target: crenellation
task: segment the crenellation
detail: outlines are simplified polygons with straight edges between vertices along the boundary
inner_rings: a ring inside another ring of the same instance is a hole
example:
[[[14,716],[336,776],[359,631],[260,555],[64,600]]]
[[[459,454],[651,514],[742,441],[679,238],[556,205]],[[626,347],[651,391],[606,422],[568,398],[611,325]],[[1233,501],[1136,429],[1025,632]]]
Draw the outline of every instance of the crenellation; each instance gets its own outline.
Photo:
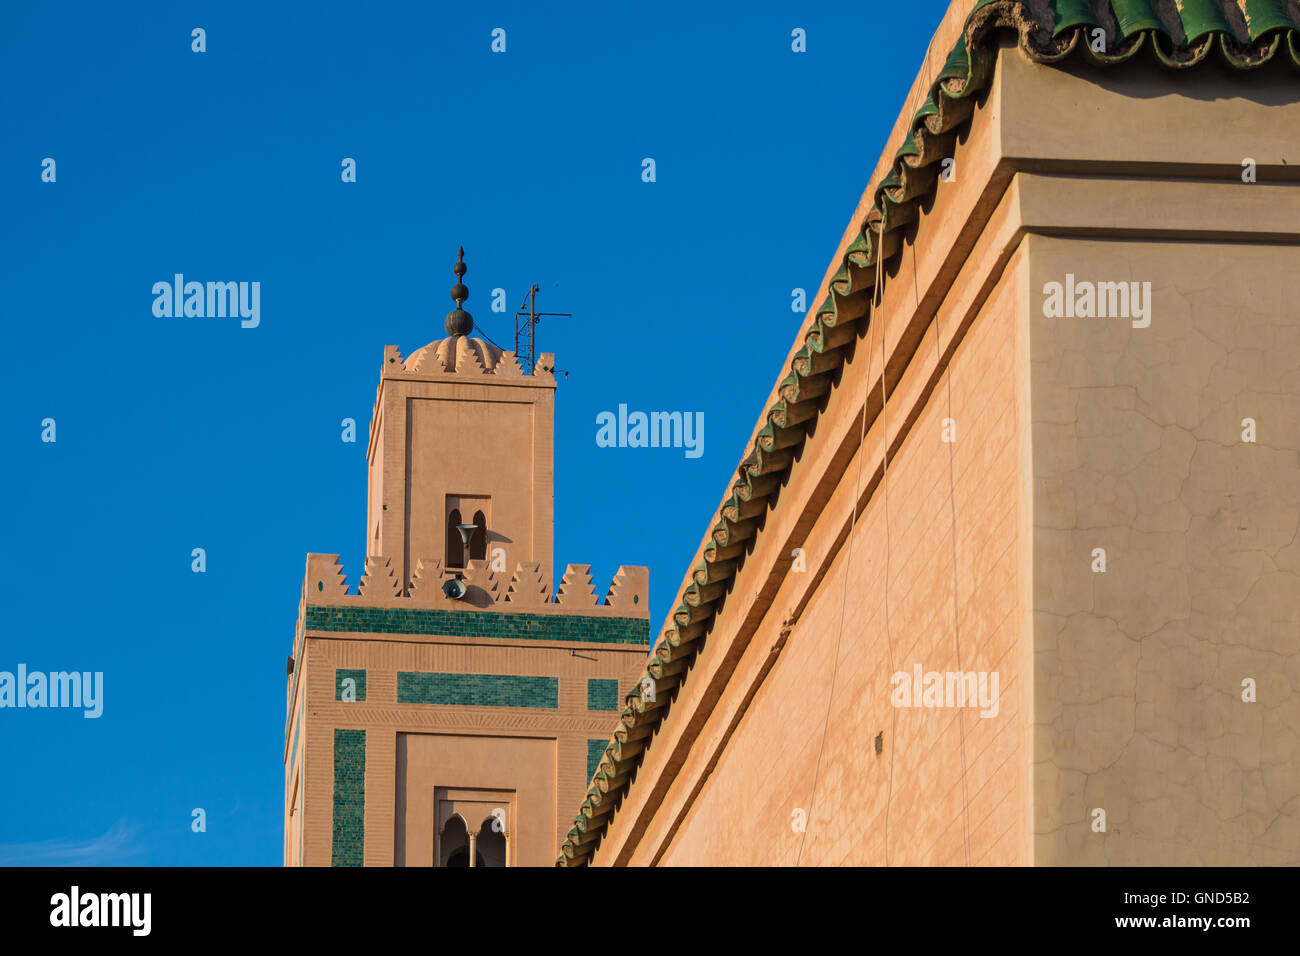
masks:
[[[523,378],[523,370],[514,351],[504,351],[493,373],[501,378]]]
[[[620,566],[612,581],[605,598],[604,606],[618,608],[625,610],[645,610],[648,600],[648,568],[638,567]]]
[[[534,378],[544,379],[554,381],[555,357],[554,353],[541,353],[537,360],[533,373]]]
[[[324,554],[308,553],[303,590],[305,601],[309,603],[341,599],[348,597],[348,586],[338,554]]]
[[[497,573],[492,570],[489,563],[484,560],[470,560],[464,573],[462,579],[471,592],[467,597],[473,603],[480,606],[484,603],[495,604],[505,596],[500,590],[500,581]]]
[[[609,584],[603,601],[598,598],[589,564],[569,564],[554,595],[540,562],[520,562],[508,579],[504,572],[493,571],[489,560],[471,560],[466,569],[446,568],[440,558],[418,558],[409,586],[403,589],[394,558],[374,554],[365,558],[365,571],[355,592],[349,592],[347,578],[338,555],[310,554],[308,560],[299,617],[306,606],[340,605],[371,606],[455,607],[461,604],[480,609],[536,608],[618,616],[648,616],[648,568],[621,565]],[[447,596],[442,587],[448,579],[461,579],[467,586],[467,596],[460,600]]]
[[[484,361],[482,353],[474,348],[466,348],[456,347],[453,358],[454,370],[457,374],[468,374],[472,376],[479,376],[488,374],[491,370]]]
[[[597,603],[589,565],[569,564],[564,574],[557,595],[556,603],[568,607],[595,607]]]
[[[383,378],[438,380],[449,378],[470,378],[479,379],[485,376],[499,376],[513,378],[523,378],[515,353],[502,351],[481,339],[461,335],[427,344],[403,360],[395,347],[390,346],[386,348]]]
[[[417,601],[436,601],[445,597],[442,586],[449,573],[443,566],[442,559],[419,558],[408,591],[408,596]]]
[[[369,601],[381,600],[386,602],[400,596],[401,584],[392,561],[387,556],[367,556],[365,560],[365,570],[358,589],[358,595]]]
[[[541,562],[518,563],[505,598],[508,603],[521,606],[534,606],[551,603],[549,582],[545,582]]]

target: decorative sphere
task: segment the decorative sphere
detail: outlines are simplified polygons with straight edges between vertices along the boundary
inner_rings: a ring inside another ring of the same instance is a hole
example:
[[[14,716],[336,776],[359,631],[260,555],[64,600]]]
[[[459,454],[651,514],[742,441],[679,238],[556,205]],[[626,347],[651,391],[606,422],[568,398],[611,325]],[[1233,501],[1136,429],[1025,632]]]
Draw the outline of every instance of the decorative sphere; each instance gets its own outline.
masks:
[[[460,308],[456,308],[448,313],[445,320],[445,328],[449,335],[468,335],[473,329],[473,322],[471,314]]]
[[[457,283],[450,289],[450,298],[458,303],[464,302],[468,297],[468,289],[463,283]]]

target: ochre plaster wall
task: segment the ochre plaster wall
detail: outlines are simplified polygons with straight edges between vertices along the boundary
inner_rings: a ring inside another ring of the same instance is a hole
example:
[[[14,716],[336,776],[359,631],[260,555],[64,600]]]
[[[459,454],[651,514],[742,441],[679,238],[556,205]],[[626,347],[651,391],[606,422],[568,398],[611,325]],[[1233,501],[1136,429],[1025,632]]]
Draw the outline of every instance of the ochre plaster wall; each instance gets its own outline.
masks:
[[[1258,243],[1067,240],[1035,236],[1028,239],[1031,295],[1035,692],[1035,862],[1109,865],[1296,864],[1300,859],[1300,357],[1298,247]],[[1138,329],[1122,318],[1046,318],[1042,309],[1044,283],[1064,280],[1068,272],[1078,279],[1151,282],[1151,325]],[[1258,681],[1258,702],[1244,703],[1242,681]],[[1256,442],[1243,442],[1243,419],[1256,422]],[[1097,809],[1106,813],[1106,833],[1091,827]],[[1106,571],[1099,573],[1094,549],[1104,549]]]
[[[1020,611],[1021,552],[1016,545],[1022,495],[1017,426],[1016,323],[1024,286],[1019,263],[1000,280],[856,525],[850,550],[840,551],[661,861],[666,864],[901,864],[1027,863],[1025,647]],[[895,708],[891,704],[891,675],[918,664],[926,671],[999,671],[1000,695],[997,715],[981,719],[976,709]],[[943,442],[944,418],[958,422],[957,442]],[[800,813],[807,817],[806,837],[797,830]],[[771,643],[776,634],[761,634],[754,640]],[[879,756],[873,744],[883,734]]]

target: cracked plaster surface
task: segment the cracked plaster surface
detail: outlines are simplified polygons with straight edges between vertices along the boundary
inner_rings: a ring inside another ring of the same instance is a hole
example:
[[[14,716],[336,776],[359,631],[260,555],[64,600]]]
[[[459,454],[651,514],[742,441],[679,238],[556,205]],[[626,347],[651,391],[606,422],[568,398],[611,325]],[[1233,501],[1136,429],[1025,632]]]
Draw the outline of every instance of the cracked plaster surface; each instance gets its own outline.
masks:
[[[1300,864],[1300,314],[1295,248],[1274,245],[1070,240],[1033,236],[1031,242],[1030,314],[1035,694],[1033,736],[1034,863],[1042,864]],[[1044,318],[1043,283],[1061,280],[1068,271],[1085,280],[1151,282],[1152,322],[1143,330],[1122,319]],[[1257,683],[1257,702],[1242,702],[1243,678]],[[1242,441],[1243,418],[1256,421],[1257,442]],[[1092,571],[1094,548],[1106,549],[1106,573]],[[1093,809],[1105,809],[1107,832],[1093,832]]]

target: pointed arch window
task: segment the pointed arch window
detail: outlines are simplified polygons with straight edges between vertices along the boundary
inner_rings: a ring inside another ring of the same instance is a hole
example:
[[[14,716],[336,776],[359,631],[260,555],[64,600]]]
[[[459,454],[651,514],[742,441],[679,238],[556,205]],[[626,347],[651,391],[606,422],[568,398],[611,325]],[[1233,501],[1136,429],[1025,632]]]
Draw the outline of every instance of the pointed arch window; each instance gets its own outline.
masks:
[[[486,560],[486,545],[487,535],[486,518],[481,510],[474,514],[473,523],[475,527],[470,540],[470,560]]]
[[[510,867],[514,852],[513,823],[516,813],[515,791],[495,790],[476,790],[435,787],[434,806],[432,864],[436,867]]]
[[[474,842],[464,821],[459,814],[454,814],[447,822],[440,836],[440,858],[439,865],[443,867],[458,867],[483,866],[485,862],[474,846]],[[471,863],[471,853],[475,857]]]
[[[464,544],[458,527],[461,523],[461,517],[459,509],[452,509],[448,515],[445,538],[446,546],[446,567],[451,568],[463,568],[465,564]]]
[[[503,822],[494,817],[490,816],[483,821],[475,840],[476,848],[476,867],[506,867],[508,857],[507,836],[504,830]]]

